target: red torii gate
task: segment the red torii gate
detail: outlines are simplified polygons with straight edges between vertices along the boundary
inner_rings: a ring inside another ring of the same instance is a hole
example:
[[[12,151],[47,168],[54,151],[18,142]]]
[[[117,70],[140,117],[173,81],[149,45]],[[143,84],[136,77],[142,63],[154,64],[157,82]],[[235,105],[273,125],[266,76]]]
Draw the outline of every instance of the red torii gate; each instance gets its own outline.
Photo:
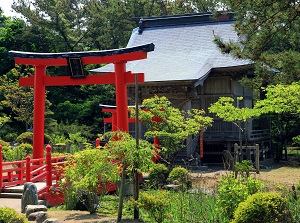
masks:
[[[44,127],[45,105],[45,86],[61,86],[80,85],[103,84],[115,84],[116,88],[117,120],[118,130],[128,132],[127,83],[135,83],[135,77],[130,72],[126,72],[126,62],[131,61],[138,60],[147,58],[147,52],[154,51],[154,43],[134,47],[102,51],[75,52],[55,53],[38,53],[15,51],[9,51],[9,56],[15,57],[15,63],[20,64],[31,65],[35,67],[35,74],[27,78],[19,78],[19,86],[34,86],[34,110],[33,133],[33,159],[42,158],[44,154]],[[105,75],[94,75],[86,76],[83,74],[82,65],[95,64],[108,64],[113,62],[115,71]],[[69,66],[71,71],[75,71],[76,75],[72,77],[70,76],[58,76],[52,77],[46,74],[46,66]],[[144,82],[144,76],[142,73],[138,75],[138,82]]]
[[[112,131],[117,131],[117,112],[118,112],[116,108],[117,108],[116,106],[106,105],[104,105],[100,104],[100,108],[101,108],[103,112],[111,113],[111,117],[108,118],[104,118],[104,123],[111,123],[112,125]],[[156,153],[159,149],[160,145],[160,141],[158,137],[154,137],[154,141],[153,144],[156,149]],[[159,158],[159,153],[157,153],[155,157],[152,158],[152,161],[156,163],[156,162]],[[162,121],[160,118],[154,117],[151,119],[156,122],[160,122]],[[129,118],[128,121],[132,123],[137,121],[136,120],[132,118]],[[99,146],[100,144],[100,139],[98,142]]]

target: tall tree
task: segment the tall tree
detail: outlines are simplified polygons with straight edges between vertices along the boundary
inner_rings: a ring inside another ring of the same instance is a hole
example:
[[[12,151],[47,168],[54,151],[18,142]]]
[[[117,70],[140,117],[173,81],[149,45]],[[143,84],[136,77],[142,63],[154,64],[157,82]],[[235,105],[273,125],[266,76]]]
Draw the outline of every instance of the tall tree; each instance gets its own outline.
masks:
[[[287,159],[287,145],[291,144],[293,137],[300,135],[299,123],[300,115],[300,83],[296,82],[289,85],[283,84],[272,85],[268,86],[265,90],[266,94],[266,99],[258,101],[255,105],[255,108],[259,110],[261,114],[270,114],[272,118],[272,127],[271,131],[273,138],[273,142],[275,146],[277,159],[281,159],[282,153],[281,152],[284,148],[286,157],[284,158]]]
[[[275,84],[280,83],[291,83],[300,79],[300,41],[299,37],[300,25],[300,15],[299,11],[300,5],[299,1],[291,0],[283,1],[279,0],[271,1],[259,1],[245,0],[241,1],[231,0],[220,0],[224,4],[224,8],[235,13],[236,22],[234,27],[240,37],[238,42],[226,42],[222,41],[222,36],[216,37],[216,41],[224,53],[229,52],[239,58],[248,59],[254,63],[255,71],[255,77],[251,80],[244,79],[245,83],[251,84],[252,87],[260,87],[264,84],[269,83]]]
[[[24,49],[24,45],[23,45],[26,41],[24,40],[23,35],[25,24],[25,22],[21,19],[17,18],[7,17],[2,14],[2,11],[0,11],[0,59],[1,57],[0,64],[0,75],[5,74],[10,71],[14,67],[14,63],[13,58],[9,57],[8,55],[8,51],[12,49],[20,49],[18,50]]]

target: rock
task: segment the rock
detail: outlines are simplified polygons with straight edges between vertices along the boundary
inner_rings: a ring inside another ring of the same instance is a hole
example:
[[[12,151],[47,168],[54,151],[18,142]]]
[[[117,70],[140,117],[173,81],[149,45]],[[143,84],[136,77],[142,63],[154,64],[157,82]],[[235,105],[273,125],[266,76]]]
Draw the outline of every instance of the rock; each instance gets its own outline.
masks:
[[[34,183],[30,182],[28,182],[24,184],[24,187],[21,200],[21,212],[24,213],[25,213],[25,209],[27,205],[37,205],[38,203],[38,192],[36,187]]]
[[[74,209],[77,210],[84,211],[88,211],[91,213],[95,213],[99,206],[99,200],[97,194],[95,194],[95,193],[82,190],[78,190],[77,193],[77,202]]]
[[[35,213],[31,213],[27,216],[26,216],[29,222],[30,221],[35,221],[38,214],[38,212],[33,212]]]
[[[28,218],[28,216],[32,213],[43,211],[43,212],[47,212],[47,207],[43,205],[27,205],[25,209],[25,213],[27,218]]]
[[[49,202],[46,200],[39,200],[38,203],[38,205],[43,205],[47,207],[48,209],[50,207]]]
[[[167,184],[169,185],[165,185],[165,186],[167,190],[171,190],[178,191],[180,186],[181,185],[173,184]]]
[[[36,212],[38,213],[36,217],[36,223],[43,223],[47,218],[47,212],[41,211],[40,212]]]
[[[49,218],[47,219],[42,223],[61,223],[57,220],[59,219],[53,218]]]

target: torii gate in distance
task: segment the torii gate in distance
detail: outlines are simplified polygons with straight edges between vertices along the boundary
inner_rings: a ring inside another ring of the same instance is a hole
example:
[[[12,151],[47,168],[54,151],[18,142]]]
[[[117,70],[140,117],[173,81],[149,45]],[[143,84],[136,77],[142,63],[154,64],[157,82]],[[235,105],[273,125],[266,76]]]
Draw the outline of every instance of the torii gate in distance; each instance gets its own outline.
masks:
[[[29,77],[19,79],[19,86],[34,86],[34,109],[33,132],[33,159],[43,158],[44,152],[44,129],[45,107],[45,86],[65,86],[80,85],[103,84],[116,84],[117,126],[120,131],[128,132],[128,114],[127,83],[135,83],[135,77],[130,71],[126,71],[126,62],[131,61],[138,60],[147,58],[147,53],[154,50],[154,43],[133,47],[102,51],[73,52],[57,53],[39,53],[15,51],[9,51],[9,56],[14,57],[16,64],[31,65],[35,67],[35,73]],[[100,74],[90,75],[85,75],[83,68],[84,65],[93,64],[108,64],[113,62],[115,71],[108,74],[98,75]],[[45,73],[48,66],[69,66],[71,76],[51,76]],[[138,82],[144,82],[144,73],[138,73]]]

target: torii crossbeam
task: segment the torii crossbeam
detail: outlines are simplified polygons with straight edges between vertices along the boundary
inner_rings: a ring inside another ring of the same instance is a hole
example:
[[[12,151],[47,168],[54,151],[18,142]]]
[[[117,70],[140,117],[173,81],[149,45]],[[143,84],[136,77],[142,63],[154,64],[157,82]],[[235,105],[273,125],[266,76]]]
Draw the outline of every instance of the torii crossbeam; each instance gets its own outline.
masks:
[[[48,86],[85,85],[96,84],[116,84],[116,103],[118,111],[117,114],[117,126],[119,130],[128,132],[127,83],[135,83],[135,77],[131,73],[126,71],[126,62],[131,61],[138,60],[147,58],[147,53],[154,50],[154,43],[133,47],[102,51],[75,52],[55,53],[39,53],[15,51],[10,51],[8,55],[14,57],[17,64],[31,65],[35,67],[35,74],[27,78],[19,78],[19,86],[34,86],[34,110],[33,133],[33,158],[42,158],[44,153],[44,127],[45,105],[45,87]],[[78,59],[82,65],[95,64],[105,64],[114,63],[115,72],[103,75],[95,74],[97,75],[80,76],[80,78],[76,78],[69,76],[51,76],[46,74],[46,67],[51,66],[70,66],[70,59]],[[138,76],[138,82],[144,82],[144,76],[141,72]]]

